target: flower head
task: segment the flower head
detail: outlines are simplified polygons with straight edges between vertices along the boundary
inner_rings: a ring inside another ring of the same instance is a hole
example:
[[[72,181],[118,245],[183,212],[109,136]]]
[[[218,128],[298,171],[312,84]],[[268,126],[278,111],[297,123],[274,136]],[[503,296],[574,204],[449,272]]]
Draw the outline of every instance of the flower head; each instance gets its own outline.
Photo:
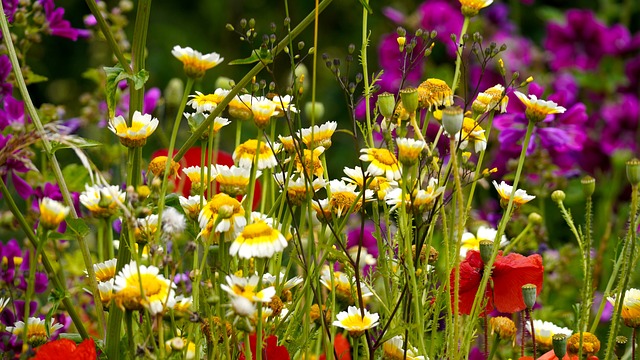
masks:
[[[516,95],[526,107],[525,114],[528,120],[536,123],[544,120],[548,115],[553,114],[563,113],[567,110],[565,108],[552,101],[548,101],[542,100],[537,98],[536,95],[530,94],[528,99],[526,95],[518,91],[514,91]]]
[[[507,184],[502,180],[499,186],[495,180],[492,183],[498,192],[501,199],[501,204],[505,205],[509,202],[513,191],[513,187]],[[513,202],[516,207],[518,207],[534,199],[535,196],[527,194],[525,190],[517,189],[513,195]]]
[[[182,172],[188,177],[191,182],[191,189],[192,193],[198,194],[201,190],[206,190],[208,187],[210,182],[214,181],[216,179],[217,175],[216,167],[212,166],[208,166],[203,169],[199,166],[191,166],[182,169]]]
[[[117,185],[110,186],[96,185],[90,186],[85,183],[85,191],[81,193],[79,199],[82,205],[83,205],[90,211],[93,216],[107,218],[113,215],[117,212],[119,204],[124,204],[126,195]]]
[[[568,353],[574,355],[579,353],[581,340],[582,342],[582,353],[584,354],[591,355],[597,353],[600,349],[601,344],[598,338],[593,334],[585,331],[582,335],[582,340],[579,332],[572,335],[567,341],[567,349]]]
[[[258,169],[261,170],[275,167],[278,163],[276,157],[276,152],[277,154],[282,146],[276,143],[272,144],[273,148],[264,142],[260,142],[260,148],[258,152],[258,141],[254,139],[250,139],[241,144],[234,150],[233,157],[234,160],[239,167],[248,168],[253,167],[254,159],[257,153],[258,160],[257,158]]]
[[[97,263],[93,264],[94,271],[97,281],[101,282],[105,282],[113,279],[116,275],[116,267],[117,259],[114,258],[101,263]]]
[[[460,0],[461,6],[461,11],[464,16],[468,17],[472,17],[478,14],[481,9],[486,7],[492,4],[494,0]]]
[[[491,111],[500,111],[500,113],[505,113],[509,100],[505,93],[505,90],[503,86],[498,84],[478,94],[472,105],[472,109],[477,113],[485,113]]]
[[[174,176],[177,174],[179,167],[180,169],[180,164],[170,159],[166,156],[158,156],[153,158],[149,164],[148,169],[150,173],[154,174],[155,177],[163,177],[166,167],[168,161],[170,161],[169,172],[169,177]]]
[[[319,126],[315,125],[311,128],[305,128],[300,131],[300,136],[303,142],[308,148],[312,149],[321,146],[326,149],[330,147],[332,144],[331,138],[337,127],[337,122],[333,121],[329,121]]]
[[[114,291],[114,299],[120,308],[131,310],[141,310],[145,308],[153,315],[160,314],[167,308],[172,307],[175,300],[175,293],[173,289],[176,286],[159,273],[159,269],[154,266],[150,266],[138,265],[134,260],[130,263],[125,265],[118,274],[115,279],[113,287]]]
[[[311,191],[316,192],[326,186],[326,181],[321,178],[315,178],[310,186],[304,177],[296,177],[292,176],[286,177],[286,174],[280,173],[275,173],[273,176],[278,185],[287,192],[289,201],[294,205],[300,205],[309,198],[312,193]]]
[[[375,313],[371,313],[365,308],[363,316],[361,310],[354,306],[349,306],[347,312],[340,312],[336,317],[337,320],[333,322],[333,325],[347,330],[351,336],[356,337],[362,335],[364,331],[372,328],[378,325],[379,316]]]
[[[359,192],[356,189],[356,184],[348,184],[340,180],[331,180],[329,183],[329,187],[331,191],[331,195],[329,201],[330,210],[334,213],[336,217],[341,217],[347,215],[350,208],[353,207],[353,213],[358,212],[363,203],[363,199],[358,199]],[[373,197],[373,192],[367,189],[364,194],[365,200],[369,199]]]
[[[399,334],[390,339],[385,342],[382,347],[383,349],[383,359],[400,360],[400,359],[415,360],[425,360],[425,357],[421,355],[417,355],[418,349],[414,347],[407,345],[405,354],[405,347],[403,338]]]
[[[26,324],[22,321],[17,322],[12,326],[6,327],[6,330],[21,339],[23,332],[26,331],[27,341],[29,345],[36,347],[45,343],[49,339],[49,335],[55,332],[63,327],[63,324],[57,324],[53,322],[48,324],[45,320],[34,317],[29,317]]]
[[[496,237],[497,233],[496,229],[492,228],[482,225],[477,230],[475,235],[469,232],[465,232],[462,236],[462,242],[460,250],[460,257],[465,258],[468,250],[475,250],[479,251],[479,244],[481,240],[485,240],[494,241]],[[500,240],[500,247],[506,246],[509,242],[504,234],[503,234]]]
[[[367,172],[372,175],[379,176],[385,176],[389,181],[401,179],[401,174],[397,159],[394,154],[387,149],[383,148],[364,148],[360,150],[361,154],[359,158],[361,161],[371,162],[367,168]]]
[[[190,47],[183,48],[177,45],[172,50],[172,54],[183,63],[184,68],[186,75],[192,78],[201,78],[207,70],[219,65],[224,59],[217,53],[202,54],[201,52],[194,50]]]
[[[228,111],[230,116],[237,119],[242,120],[250,120],[253,114],[252,109],[252,103],[255,99],[249,94],[244,94],[242,95],[237,95],[229,102],[228,107]]]
[[[324,170],[322,162],[320,157],[324,152],[324,147],[320,146],[311,150],[307,149],[303,149],[302,160],[296,153],[294,164],[295,162],[296,170],[299,174],[305,174],[306,177],[313,178],[313,176],[320,177],[324,174]]]
[[[184,197],[182,196],[179,197],[179,201],[182,208],[185,214],[189,219],[193,220],[197,220],[199,214],[201,209],[200,206],[200,196],[193,195],[195,196]]]
[[[455,134],[458,141],[460,141],[460,148],[464,149],[468,146],[469,142],[473,143],[475,153],[477,153],[486,150],[487,140],[484,134],[485,130],[481,128],[477,122],[471,118],[465,117],[462,124],[462,131]]]
[[[229,248],[229,253],[233,256],[238,255],[238,257],[247,259],[255,257],[270,258],[277,252],[281,252],[288,245],[287,241],[283,235],[264,221],[258,221],[245,226],[241,233],[238,235]]]
[[[491,274],[491,279],[485,290],[486,305],[480,313],[482,317],[495,308],[500,312],[509,313],[517,312],[526,308],[522,294],[522,286],[526,284],[536,285],[537,294],[541,292],[543,279],[543,268],[541,255],[536,254],[526,257],[516,253],[511,253],[506,256],[498,255],[494,263],[494,267]],[[472,250],[467,253],[466,259],[460,265],[458,312],[462,314],[470,314],[483,273],[485,266],[479,251]],[[452,302],[457,301],[453,297],[454,293],[455,271],[452,271],[450,277]]]
[[[434,78],[429,78],[418,87],[419,103],[419,108],[431,110],[432,108],[442,106],[451,106],[453,103],[453,92],[446,82],[442,80]]]
[[[490,319],[491,332],[496,334],[502,339],[510,339],[508,340],[514,339],[517,331],[516,327],[514,323],[510,318],[502,316],[497,316],[499,317],[494,317]]]
[[[226,232],[234,233],[240,231],[246,225],[245,212],[239,201],[224,193],[219,193],[214,196],[203,208],[200,213],[198,218],[201,229],[200,236],[208,236],[213,230],[217,233]],[[213,228],[215,224],[215,229]]]
[[[335,292],[337,299],[347,304],[354,304],[356,292],[355,277],[349,278],[345,273],[338,271],[334,271],[332,278],[330,269],[325,267],[322,271],[320,281],[328,290]],[[361,282],[362,295],[363,299],[372,296],[373,294],[367,285]]]
[[[398,148],[398,157],[400,162],[407,165],[411,165],[415,164],[418,160],[422,152],[426,146],[426,143],[422,140],[417,140],[409,138],[397,138],[396,141]]]
[[[119,137],[120,141],[124,146],[131,147],[140,147],[144,145],[147,139],[156,129],[158,125],[158,119],[154,118],[149,114],[142,114],[137,110],[133,115],[131,127],[127,126],[125,119],[121,116],[117,116],[109,120],[109,129]]]
[[[633,288],[626,290],[625,295],[623,300],[621,316],[625,325],[634,328],[640,327],[640,290]],[[615,308],[616,302],[616,296],[612,297],[608,297],[607,299]]]
[[[91,338],[83,340],[78,346],[74,341],[67,339],[59,339],[45,344],[39,347],[36,352],[36,356],[31,359],[35,360],[72,359],[93,359],[97,358],[96,346],[94,340]]]
[[[52,230],[57,228],[70,212],[70,208],[64,205],[60,202],[53,200],[50,198],[46,197],[41,200],[39,205],[40,215],[40,223],[47,229]]]
[[[245,195],[250,179],[250,168],[239,167],[232,165],[231,167],[224,165],[216,164],[216,170],[217,174],[216,181],[219,185],[221,191],[231,196]],[[256,171],[256,179],[261,175],[261,171]]]
[[[264,129],[269,123],[271,117],[277,115],[277,108],[276,103],[269,99],[264,97],[256,98],[251,102],[251,110],[253,114],[253,119],[256,125],[260,129]]]
[[[552,349],[553,345],[553,336],[557,334],[563,334],[567,336],[567,338],[572,335],[572,331],[569,329],[564,327],[560,327],[556,325],[551,322],[539,320],[533,320],[534,326],[536,342],[541,348],[547,350]],[[525,325],[530,334],[531,332],[531,327],[528,321]]]

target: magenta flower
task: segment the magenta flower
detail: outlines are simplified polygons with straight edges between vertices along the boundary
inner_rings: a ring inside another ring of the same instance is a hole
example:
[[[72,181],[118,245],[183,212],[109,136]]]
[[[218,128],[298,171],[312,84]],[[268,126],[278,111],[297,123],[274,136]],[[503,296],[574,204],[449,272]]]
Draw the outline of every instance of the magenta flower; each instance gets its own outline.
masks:
[[[25,173],[36,168],[34,166],[31,162],[29,151],[20,148],[11,134],[5,136],[0,133],[0,176],[6,184],[9,175],[11,175],[13,185],[16,191],[23,199],[27,199],[33,192],[32,187],[23,179],[17,173]],[[11,151],[12,148],[18,148],[18,149]],[[2,154],[2,150],[7,151]],[[0,198],[2,198],[1,193]]]
[[[371,221],[365,221],[364,230],[362,232],[359,224],[352,229],[347,234],[347,249],[356,248],[360,245],[367,253],[377,260],[379,253],[378,245],[375,236],[374,238],[375,228],[375,224]],[[364,274],[366,275],[375,270],[374,266],[366,264],[363,269]],[[381,231],[385,231],[384,225]],[[361,254],[365,254],[363,250]]]
[[[3,102],[3,107],[0,111],[0,131],[4,130],[5,128],[10,127],[17,130],[24,128],[25,122],[25,107],[23,102],[14,98],[10,95],[4,97]]]
[[[464,19],[459,8],[452,5],[449,1],[436,0],[434,1],[425,1],[419,6],[418,11],[420,21],[420,25],[425,31],[437,30],[437,37],[445,46],[449,55],[455,58],[457,49],[455,44],[451,39],[451,34],[455,34],[457,38],[460,34]]]
[[[12,68],[10,61],[7,55],[1,55],[0,58],[0,99],[11,95],[13,87],[11,83],[7,81],[8,76],[11,74]]]
[[[615,152],[619,150],[630,150],[635,153],[638,149],[637,140],[638,124],[638,120],[640,116],[640,102],[636,96],[629,94],[624,94],[614,103],[607,104],[602,107],[600,111],[601,118],[605,121],[599,133],[600,145],[602,152],[610,156]]]
[[[45,15],[49,32],[52,35],[66,38],[75,41],[80,37],[87,37],[91,34],[88,30],[73,28],[68,20],[63,19],[65,9],[61,7],[55,8],[54,0],[39,0],[45,11]]]

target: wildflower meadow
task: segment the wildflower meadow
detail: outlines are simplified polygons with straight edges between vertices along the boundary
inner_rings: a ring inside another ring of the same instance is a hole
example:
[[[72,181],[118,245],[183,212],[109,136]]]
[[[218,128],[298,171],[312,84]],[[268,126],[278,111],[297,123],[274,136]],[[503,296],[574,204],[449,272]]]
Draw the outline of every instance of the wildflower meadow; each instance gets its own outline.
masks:
[[[254,359],[259,360],[458,359],[638,359],[636,328],[640,328],[639,222],[640,148],[640,5],[637,1],[441,0],[373,2],[369,0],[153,2],[149,0],[1,0],[0,13],[0,359]]]

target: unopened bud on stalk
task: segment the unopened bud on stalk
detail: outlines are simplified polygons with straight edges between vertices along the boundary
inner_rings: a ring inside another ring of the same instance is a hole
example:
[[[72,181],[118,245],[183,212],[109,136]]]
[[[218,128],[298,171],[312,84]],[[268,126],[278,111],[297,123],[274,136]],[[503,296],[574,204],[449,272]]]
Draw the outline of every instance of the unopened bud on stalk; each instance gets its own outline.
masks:
[[[616,338],[616,342],[615,346],[614,351],[618,359],[622,359],[623,356],[626,350],[626,346],[628,341],[627,337],[623,336],[617,336]]]
[[[410,87],[400,90],[400,96],[405,110],[410,114],[414,114],[418,107],[418,99],[419,97],[417,88]]]
[[[166,103],[168,107],[177,108],[180,104],[183,95],[184,89],[184,84],[182,80],[178,78],[172,78],[167,85],[164,94]]]
[[[393,116],[395,108],[395,98],[393,94],[385,92],[378,96],[377,103],[378,108],[380,113],[382,114],[384,118],[391,119]]]
[[[639,183],[640,185],[640,161],[638,158],[634,158],[626,162],[626,171],[628,180],[631,184],[633,186],[638,186]]]
[[[566,196],[564,191],[560,190],[556,190],[552,192],[551,197],[551,198],[554,202],[559,203],[563,202]]]
[[[588,175],[581,179],[581,182],[584,196],[588,198],[592,196],[595,190],[595,179]]]
[[[490,261],[493,251],[493,245],[494,247],[493,241],[489,240],[481,240],[479,243],[479,248],[481,256],[482,259],[484,264],[486,264]]]
[[[543,219],[541,215],[535,212],[529,213],[528,220],[530,223],[538,225],[542,223]]]
[[[406,41],[406,37],[402,36],[400,36],[396,38],[398,45],[400,53],[401,52],[403,52]]]
[[[527,307],[528,310],[531,310],[535,304],[537,295],[537,289],[536,285],[532,284],[526,284],[522,286],[522,293],[524,302]]]
[[[449,106],[442,110],[442,123],[445,130],[449,135],[454,136],[459,133],[462,127],[464,117],[462,108],[458,106]]]
[[[567,336],[564,334],[554,334],[552,337],[553,348],[555,356],[559,359],[563,359],[566,354],[567,346]]]
[[[234,83],[230,78],[222,76],[221,76],[216,79],[214,87],[219,88],[227,90],[231,90]]]

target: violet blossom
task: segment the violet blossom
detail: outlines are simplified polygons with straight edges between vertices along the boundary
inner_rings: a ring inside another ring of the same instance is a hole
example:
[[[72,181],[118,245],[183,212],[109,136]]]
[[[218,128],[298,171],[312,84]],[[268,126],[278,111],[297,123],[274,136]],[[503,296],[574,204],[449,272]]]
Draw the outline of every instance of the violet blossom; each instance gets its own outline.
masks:
[[[33,191],[32,187],[23,179],[17,173],[26,173],[32,170],[35,170],[35,166],[31,162],[30,157],[30,153],[27,149],[20,147],[19,138],[14,138],[12,134],[8,134],[5,136],[0,133],[0,176],[5,183],[10,175],[15,189],[19,196],[25,199],[32,195]],[[1,193],[0,198],[2,198]]]
[[[9,95],[4,97],[3,102],[3,106],[0,110],[0,131],[10,127],[15,130],[23,129],[26,123],[25,120],[29,118],[25,116],[25,109],[24,102],[16,99]]]
[[[6,54],[2,54],[4,55],[0,55],[0,100],[7,96],[9,96],[12,94],[13,86],[10,82],[7,82],[7,80],[12,71],[12,67],[9,58]]]
[[[68,20],[63,19],[65,9],[61,7],[55,8],[54,0],[38,0],[45,10],[45,14],[48,30],[51,35],[62,37],[75,41],[80,37],[87,37],[91,34],[88,30],[73,28]]]
[[[378,244],[374,235],[376,228],[374,221],[365,221],[364,227],[364,231],[361,232],[361,227],[359,224],[352,229],[347,234],[347,249],[357,249],[358,245],[362,246],[361,253],[361,262],[363,262],[365,254],[371,255],[372,258],[377,259],[379,254]],[[374,265],[366,264],[363,269],[364,274],[367,275],[371,273],[374,269]],[[380,231],[384,232],[384,226]]]
[[[599,132],[600,145],[602,152],[610,156],[615,152],[621,150],[629,150],[635,153],[638,149],[637,141],[638,135],[638,120],[640,116],[640,102],[636,96],[629,94],[622,94],[617,102],[603,105],[600,111],[600,115],[605,124]]]

